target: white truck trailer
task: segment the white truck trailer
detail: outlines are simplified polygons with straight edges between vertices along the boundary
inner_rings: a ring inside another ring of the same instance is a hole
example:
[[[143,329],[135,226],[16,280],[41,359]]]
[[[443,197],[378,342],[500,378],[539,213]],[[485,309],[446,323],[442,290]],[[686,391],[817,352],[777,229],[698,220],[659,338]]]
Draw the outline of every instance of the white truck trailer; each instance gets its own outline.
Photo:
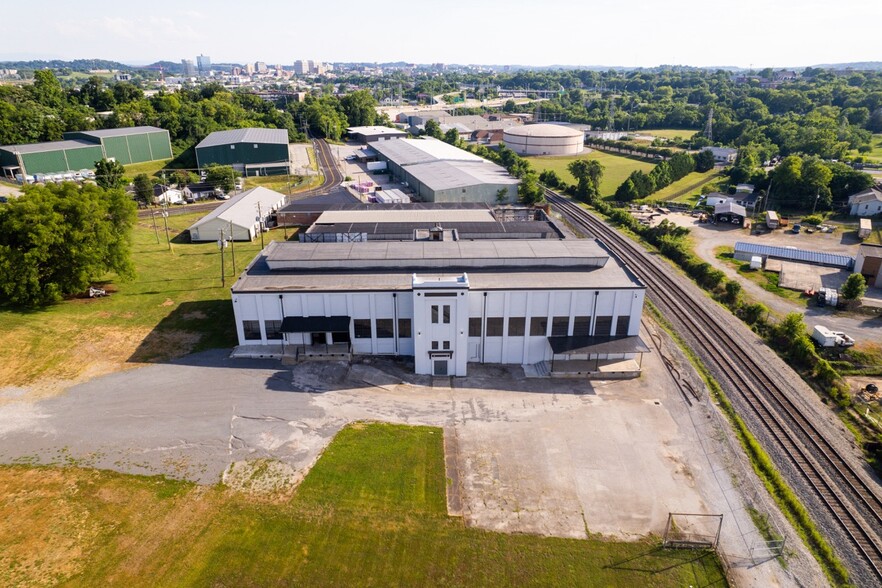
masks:
[[[833,331],[824,326],[816,325],[813,330],[812,338],[816,341],[823,347],[848,347],[854,345],[854,339],[844,333]]]

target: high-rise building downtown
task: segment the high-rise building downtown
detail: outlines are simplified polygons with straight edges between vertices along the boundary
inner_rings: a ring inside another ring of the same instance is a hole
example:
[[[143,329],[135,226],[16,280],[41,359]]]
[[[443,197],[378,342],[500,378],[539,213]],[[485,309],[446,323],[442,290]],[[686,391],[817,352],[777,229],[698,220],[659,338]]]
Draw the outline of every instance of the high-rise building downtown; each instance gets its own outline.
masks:
[[[209,75],[211,68],[211,60],[210,56],[203,55],[199,54],[196,59],[198,75],[205,76]]]

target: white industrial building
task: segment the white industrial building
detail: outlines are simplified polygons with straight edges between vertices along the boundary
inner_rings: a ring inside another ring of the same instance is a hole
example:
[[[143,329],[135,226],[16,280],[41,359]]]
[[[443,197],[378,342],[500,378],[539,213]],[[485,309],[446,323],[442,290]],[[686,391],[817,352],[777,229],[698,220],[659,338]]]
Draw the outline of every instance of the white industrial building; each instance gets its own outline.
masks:
[[[215,241],[221,238],[221,231],[226,240],[231,238],[236,241],[252,241],[266,225],[267,218],[284,206],[286,196],[263,187],[256,187],[234,196],[189,227],[191,241]]]
[[[428,202],[465,203],[479,202],[488,203],[511,203],[517,200],[519,180],[510,176],[504,168],[469,152],[433,138],[401,139],[371,143],[371,148],[376,152],[380,161],[386,163],[391,175],[413,190],[417,199]]]
[[[638,335],[646,286],[594,239],[579,240],[433,241],[342,243],[304,243],[274,242],[261,252],[232,287],[232,300],[239,343],[236,354],[300,359],[313,356],[347,359],[352,355],[412,356],[417,374],[465,376],[469,362],[515,364],[544,367],[553,374],[608,378],[637,376],[642,353],[648,350]]]
[[[503,140],[506,146],[521,155],[571,155],[581,153],[584,147],[585,132],[567,126],[550,124],[535,124],[509,128],[505,130]]]

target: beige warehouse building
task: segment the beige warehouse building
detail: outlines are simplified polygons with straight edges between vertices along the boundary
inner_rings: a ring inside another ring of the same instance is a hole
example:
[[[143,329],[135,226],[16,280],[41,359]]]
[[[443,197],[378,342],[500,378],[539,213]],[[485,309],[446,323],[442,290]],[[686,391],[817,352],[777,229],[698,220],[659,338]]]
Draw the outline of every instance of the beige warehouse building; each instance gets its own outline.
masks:
[[[505,129],[503,140],[506,146],[521,155],[571,155],[581,153],[584,145],[584,135],[582,131],[561,125],[547,124],[534,124]]]

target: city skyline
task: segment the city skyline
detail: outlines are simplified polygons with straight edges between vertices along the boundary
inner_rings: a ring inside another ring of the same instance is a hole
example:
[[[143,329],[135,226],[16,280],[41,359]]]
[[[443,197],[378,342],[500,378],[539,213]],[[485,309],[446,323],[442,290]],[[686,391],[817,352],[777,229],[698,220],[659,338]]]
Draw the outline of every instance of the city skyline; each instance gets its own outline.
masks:
[[[306,15],[304,8],[274,0],[261,3],[254,17],[243,17],[241,4],[226,0],[186,3],[156,0],[146,14],[143,8],[100,0],[87,0],[86,7],[50,0],[35,5],[13,5],[7,10],[8,22],[40,22],[40,27],[9,27],[0,60],[63,59],[105,59],[135,65],[208,55],[214,63],[263,62],[288,65],[299,59],[316,59],[326,62],[391,62],[542,66],[548,65],[646,67],[669,63],[694,66],[791,67],[873,60],[874,54],[865,44],[850,42],[857,38],[852,19],[830,19],[828,4],[813,0],[768,4],[759,0],[746,0],[735,7],[684,0],[668,4],[639,0],[625,4],[604,0],[588,5],[567,0],[548,0],[539,7],[524,0],[490,0],[480,3],[452,0],[440,7],[390,0],[380,10],[349,0],[330,0],[322,5],[325,12]],[[882,3],[871,4],[861,0],[844,0],[837,4],[837,14],[861,14],[860,20],[870,23],[882,18]],[[235,42],[237,37],[247,37],[247,43]]]

